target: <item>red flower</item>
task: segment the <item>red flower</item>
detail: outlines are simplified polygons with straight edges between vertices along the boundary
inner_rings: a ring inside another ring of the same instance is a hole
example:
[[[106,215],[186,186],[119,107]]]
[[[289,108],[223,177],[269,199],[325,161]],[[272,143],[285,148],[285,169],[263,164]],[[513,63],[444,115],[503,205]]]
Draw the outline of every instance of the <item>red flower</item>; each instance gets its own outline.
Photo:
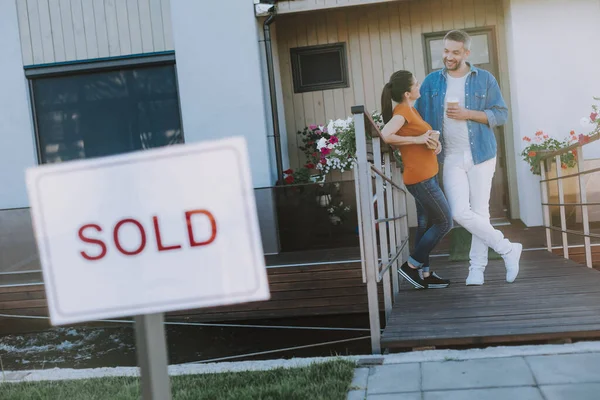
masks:
[[[528,154],[529,157],[535,157],[537,153],[534,151],[530,151]]]
[[[284,171],[283,172],[283,173],[289,175],[293,174],[293,170],[292,169],[288,169]]]
[[[574,149],[571,151],[574,156],[577,156],[577,151],[578,150]]]
[[[308,141],[307,143],[308,145],[312,145],[316,142],[312,141]]]
[[[524,136],[526,137],[523,137],[523,140],[527,142],[531,142],[531,138],[528,137],[528,136]]]
[[[561,168],[563,169],[567,169],[567,165],[565,163],[561,163]]]
[[[320,161],[320,164],[324,165],[327,164],[327,160],[324,158],[323,157]]]
[[[541,136],[543,135],[543,131],[539,130],[541,131],[538,131],[534,134],[537,136]]]
[[[316,152],[314,152],[310,155],[313,157],[317,157],[318,155],[318,153]]]
[[[285,176],[284,181],[288,184],[292,184],[294,181],[294,177],[291,175],[290,175],[286,177]]]
[[[598,113],[594,112],[593,111],[590,115],[590,120],[593,122],[595,122],[598,116]]]
[[[549,137],[549,135],[545,134],[544,133],[543,139],[548,139]]]
[[[590,139],[590,137],[586,135],[580,134],[578,140],[579,138],[579,143],[583,145],[589,143]]]
[[[304,166],[309,169],[314,169],[315,167],[316,166],[312,163],[308,163]]]
[[[571,136],[575,136],[575,134],[576,134],[574,130],[571,130],[570,133]]]
[[[331,144],[335,144],[339,142],[339,139],[335,136],[331,136],[329,140],[329,141]]]
[[[321,154],[325,156],[329,155],[331,153],[331,149],[327,148],[329,147],[324,147],[322,148],[321,149]]]

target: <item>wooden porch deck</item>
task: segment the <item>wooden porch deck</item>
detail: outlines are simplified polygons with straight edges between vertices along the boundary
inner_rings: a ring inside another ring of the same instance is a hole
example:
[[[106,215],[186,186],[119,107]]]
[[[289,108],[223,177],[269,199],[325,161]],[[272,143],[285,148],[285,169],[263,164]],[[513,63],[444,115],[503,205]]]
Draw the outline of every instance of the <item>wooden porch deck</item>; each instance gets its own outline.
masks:
[[[505,283],[505,271],[502,260],[491,262],[486,271],[486,284],[480,287],[467,287],[464,283],[468,271],[466,262],[449,263],[438,270],[441,275],[450,279],[454,282],[449,288],[438,290],[410,290],[404,281],[382,337],[382,348],[405,348],[425,346],[442,346],[509,343],[559,339],[600,337],[600,273],[545,251],[532,251],[523,253],[519,278],[512,284]]]

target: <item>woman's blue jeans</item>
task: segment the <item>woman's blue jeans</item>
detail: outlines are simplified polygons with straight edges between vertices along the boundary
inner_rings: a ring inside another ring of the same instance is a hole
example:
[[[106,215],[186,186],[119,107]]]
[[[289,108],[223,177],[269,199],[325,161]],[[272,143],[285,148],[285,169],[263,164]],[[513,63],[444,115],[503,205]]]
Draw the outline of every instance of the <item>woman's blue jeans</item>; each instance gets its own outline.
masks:
[[[412,194],[416,201],[418,223],[415,243],[415,247],[408,261],[414,266],[420,268],[425,272],[429,272],[429,258],[432,251],[443,238],[452,228],[453,224],[449,205],[445,196],[438,183],[437,176],[424,181],[411,185],[407,185],[408,191]]]

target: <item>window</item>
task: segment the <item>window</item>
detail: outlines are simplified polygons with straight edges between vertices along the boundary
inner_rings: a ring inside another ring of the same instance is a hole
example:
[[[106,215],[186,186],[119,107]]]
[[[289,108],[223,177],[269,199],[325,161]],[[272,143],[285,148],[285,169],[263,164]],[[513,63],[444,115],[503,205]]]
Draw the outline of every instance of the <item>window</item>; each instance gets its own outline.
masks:
[[[159,147],[183,142],[177,86],[174,64],[141,65],[122,64],[98,70],[64,70],[59,73],[45,74],[43,68],[33,75],[29,72],[40,163],[53,163],[125,153],[137,150]]]
[[[494,33],[492,29],[473,29],[465,31],[470,35],[472,40],[471,47],[471,54],[468,61],[481,68],[486,69],[492,68],[495,63],[493,51],[494,37]],[[425,34],[425,44],[426,58],[428,63],[427,68],[427,73],[440,69],[444,67],[442,58],[444,46],[443,39],[445,33]]]
[[[296,48],[291,49],[292,69],[295,93],[343,88],[348,87],[348,77],[345,42],[333,44]]]

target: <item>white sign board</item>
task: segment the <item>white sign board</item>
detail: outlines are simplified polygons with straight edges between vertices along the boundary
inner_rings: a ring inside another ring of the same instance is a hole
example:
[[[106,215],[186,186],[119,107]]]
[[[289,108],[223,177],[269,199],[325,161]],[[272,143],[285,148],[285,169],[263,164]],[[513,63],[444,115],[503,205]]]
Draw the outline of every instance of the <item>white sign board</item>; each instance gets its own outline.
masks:
[[[36,167],[27,171],[27,182],[33,221],[43,272],[51,320],[54,325],[255,301],[269,299],[269,292],[245,139],[235,138],[214,142],[176,146],[124,155]]]

